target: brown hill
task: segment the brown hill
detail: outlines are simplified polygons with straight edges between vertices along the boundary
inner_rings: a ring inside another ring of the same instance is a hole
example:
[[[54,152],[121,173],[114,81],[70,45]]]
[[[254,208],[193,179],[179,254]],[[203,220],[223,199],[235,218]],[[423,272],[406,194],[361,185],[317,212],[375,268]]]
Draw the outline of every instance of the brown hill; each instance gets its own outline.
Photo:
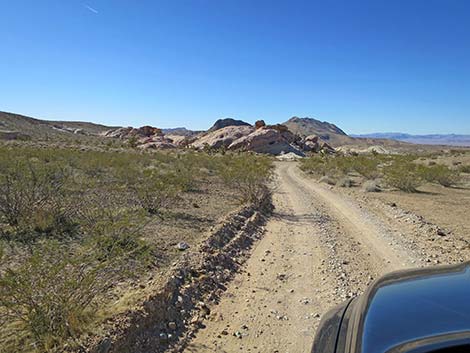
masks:
[[[326,141],[334,146],[338,146],[346,144],[350,144],[355,142],[353,138],[349,137],[345,132],[335,125],[328,122],[323,122],[312,118],[304,117],[306,118],[293,117],[282,124],[288,127],[290,131],[303,137],[314,135],[319,136],[322,140]]]
[[[56,139],[61,140],[73,138],[78,139],[88,136],[96,136],[108,130],[113,129],[112,127],[86,122],[52,121],[42,120],[17,114],[5,112],[0,112],[0,139],[16,139],[35,140]]]

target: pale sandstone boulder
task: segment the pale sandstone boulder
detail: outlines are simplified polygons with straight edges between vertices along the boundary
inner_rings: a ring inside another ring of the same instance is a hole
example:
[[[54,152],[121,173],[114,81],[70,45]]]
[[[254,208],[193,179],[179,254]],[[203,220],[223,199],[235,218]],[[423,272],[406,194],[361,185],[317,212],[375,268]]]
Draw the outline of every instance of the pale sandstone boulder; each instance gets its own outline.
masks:
[[[241,138],[250,134],[255,130],[252,126],[243,125],[241,126],[228,126],[206,134],[199,137],[196,141],[191,144],[192,147],[199,149],[206,147],[217,149],[223,147],[227,148],[235,141]]]
[[[283,153],[287,153],[292,152],[300,155],[304,155],[300,150],[292,145],[288,141],[279,130],[270,128],[261,128],[246,136],[240,138],[233,142],[228,148],[234,150],[252,151],[260,153],[265,153],[277,155]]]

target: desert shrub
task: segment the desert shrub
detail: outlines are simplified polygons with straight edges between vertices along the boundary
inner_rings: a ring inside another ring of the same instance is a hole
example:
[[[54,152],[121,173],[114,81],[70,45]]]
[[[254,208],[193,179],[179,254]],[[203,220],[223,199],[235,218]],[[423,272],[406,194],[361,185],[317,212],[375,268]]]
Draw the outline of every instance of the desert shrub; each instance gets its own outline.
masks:
[[[113,293],[113,288],[151,266],[155,266],[156,252],[141,235],[145,226],[161,217],[184,193],[196,190],[203,179],[217,180],[216,188],[222,178],[245,202],[256,202],[263,194],[271,173],[271,162],[270,158],[241,154],[210,155],[202,153],[148,153],[131,150],[109,151],[80,150],[64,148],[33,148],[13,146],[0,148],[0,245],[6,244],[4,249],[0,248],[0,286],[0,351],[15,352],[26,346],[32,351],[60,350],[66,340],[68,345],[95,321],[96,307]]]
[[[458,172],[450,169],[446,165],[435,164],[437,165],[427,166],[420,165],[418,169],[419,173],[424,180],[428,182],[434,183],[438,183],[443,186],[449,187],[455,184],[458,180]]]
[[[176,198],[180,189],[179,180],[175,174],[167,172],[163,172],[155,168],[150,168],[140,172],[135,181],[131,184],[129,184],[129,188],[133,191],[139,205],[151,215],[156,215],[161,216],[162,209],[169,207],[170,205]]]
[[[218,174],[223,178],[224,182],[239,191],[238,198],[243,202],[250,202],[255,203],[260,201],[266,190],[267,183],[271,177],[272,167],[272,161],[267,157],[247,154],[233,155],[226,154],[220,157],[218,168]]]
[[[198,182],[203,178],[202,168],[213,169],[214,167],[212,161],[215,157],[210,157],[206,154],[191,152],[188,153],[177,155],[172,167],[175,184],[179,185],[182,191],[194,191],[197,187]]]
[[[415,163],[411,162],[401,159],[397,159],[383,169],[386,183],[390,186],[406,192],[417,192],[417,188],[422,184],[422,179],[418,167]]]
[[[458,169],[459,172],[464,173],[470,173],[470,165],[461,165]]]
[[[78,337],[94,318],[96,307],[100,299],[116,281],[120,279],[129,267],[130,259],[137,261],[143,256],[142,245],[135,236],[130,235],[116,237],[110,234],[98,236],[89,246],[77,249],[52,240],[45,241],[34,247],[31,254],[20,266],[12,267],[7,266],[0,276],[0,321],[4,329],[0,333],[0,338],[5,346],[11,345],[15,347],[20,341],[33,343],[39,351],[60,351],[59,346],[69,339]],[[132,270],[137,270],[135,265]]]
[[[29,241],[44,235],[57,237],[62,236],[69,236],[76,232],[76,226],[64,195],[64,187],[68,178],[67,171],[59,166],[52,164],[44,164],[36,161],[26,160],[20,160],[4,166],[0,174],[0,217],[5,224],[0,230],[0,234],[3,238],[24,241]]]
[[[361,155],[363,156],[352,157],[352,162],[353,168],[357,173],[361,175],[367,179],[375,179],[380,176],[380,172],[378,169],[379,163],[378,154],[373,154],[373,157]]]
[[[106,278],[98,279],[100,275],[100,266],[91,266],[90,259],[77,255],[70,254],[56,242],[49,242],[40,246],[35,247],[31,256],[20,266],[16,268],[7,268],[0,277],[0,318],[3,329],[0,334],[6,348],[11,340],[20,340],[25,344],[32,341],[40,351],[47,351],[57,348],[58,344],[69,337],[74,337],[81,333],[86,323],[91,317],[93,300],[106,284]],[[2,337],[6,334],[11,330],[11,337]]]
[[[325,159],[317,156],[312,156],[314,157],[304,158],[300,160],[300,169],[308,173],[318,175],[325,175],[327,171],[327,169]]]
[[[349,188],[353,186],[353,180],[347,177],[342,177],[344,178],[339,179],[337,183],[336,184],[337,186]]]
[[[362,187],[365,192],[379,192],[380,190],[380,188],[376,180],[368,180],[366,181],[365,181]]]
[[[380,160],[378,156],[353,155],[349,156],[343,156],[339,155],[337,156],[315,156],[301,160],[301,169],[309,173],[319,175],[326,175],[338,177],[345,176],[354,171],[368,179],[372,179],[376,178],[381,174],[378,168]]]
[[[133,136],[128,139],[127,143],[130,148],[136,148],[138,144],[138,140],[137,136]]]

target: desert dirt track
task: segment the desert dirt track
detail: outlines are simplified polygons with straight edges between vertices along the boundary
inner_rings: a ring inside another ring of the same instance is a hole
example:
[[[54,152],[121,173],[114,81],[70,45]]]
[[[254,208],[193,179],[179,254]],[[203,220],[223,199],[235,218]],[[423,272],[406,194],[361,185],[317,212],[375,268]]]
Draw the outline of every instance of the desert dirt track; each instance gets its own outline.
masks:
[[[227,291],[219,304],[213,308],[210,320],[204,322],[205,328],[200,330],[185,351],[190,352],[266,352],[293,353],[310,351],[314,335],[322,314],[336,304],[362,292],[367,285],[378,276],[390,271],[414,266],[416,255],[396,237],[387,224],[354,202],[305,176],[295,162],[279,162],[276,166],[276,175],[273,187],[274,216],[267,222],[265,236],[255,247],[243,270],[229,285]]]

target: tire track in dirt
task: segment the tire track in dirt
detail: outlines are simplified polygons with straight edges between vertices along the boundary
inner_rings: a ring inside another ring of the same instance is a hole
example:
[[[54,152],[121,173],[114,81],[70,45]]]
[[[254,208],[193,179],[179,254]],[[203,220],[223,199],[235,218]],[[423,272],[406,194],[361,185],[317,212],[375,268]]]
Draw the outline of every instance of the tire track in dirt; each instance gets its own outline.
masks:
[[[184,352],[290,352],[310,352],[314,334],[322,314],[336,304],[363,291],[370,281],[383,273],[408,266],[411,257],[402,247],[389,245],[388,232],[378,221],[357,206],[343,199],[323,186],[305,178],[295,163],[284,162],[276,164],[276,177],[273,198],[275,209],[272,219],[267,223],[265,235],[256,246],[243,271],[236,276],[219,304],[212,308],[210,319],[204,322],[206,327],[199,331]]]

